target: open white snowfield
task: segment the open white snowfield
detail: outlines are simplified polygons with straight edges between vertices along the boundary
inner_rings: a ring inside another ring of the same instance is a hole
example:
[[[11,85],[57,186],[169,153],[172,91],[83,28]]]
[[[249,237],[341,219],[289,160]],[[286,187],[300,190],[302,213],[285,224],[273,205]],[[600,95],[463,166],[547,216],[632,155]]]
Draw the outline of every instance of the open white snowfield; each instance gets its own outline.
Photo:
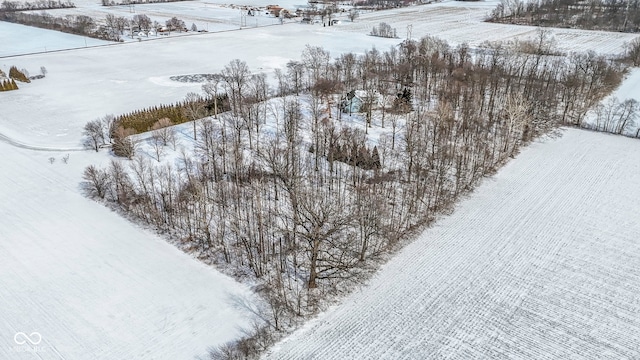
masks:
[[[133,7],[127,6],[110,6],[106,7],[97,5],[64,9],[46,10],[52,15],[58,17],[64,17],[68,15],[88,15],[103,24],[107,15],[122,16],[130,19],[134,16],[143,14],[148,16],[152,21],[156,21],[162,25],[174,16],[184,21],[187,28],[191,30],[191,25],[195,24],[198,30],[206,30],[211,32],[237,29],[241,27],[253,27],[279,24],[281,20],[263,11],[256,11],[254,16],[247,16],[247,10],[243,10],[239,7],[226,6],[198,1],[180,1],[166,3],[144,4],[138,4]],[[123,40],[130,40],[127,36],[123,36]],[[42,11],[31,11],[36,14]],[[151,39],[157,37],[152,34]],[[141,39],[148,39],[142,35]],[[172,33],[175,36],[178,32]]]
[[[362,12],[360,17],[354,22],[347,19],[347,12],[339,12],[333,17],[342,21],[340,25],[323,29],[322,25],[301,25],[288,31],[304,33],[310,29],[300,30],[301,26],[328,33],[335,37],[334,41],[348,41],[352,38],[344,33],[349,32],[366,35],[381,22],[385,22],[397,30],[398,37],[402,39],[409,37],[417,38],[427,35],[437,36],[454,44],[467,43],[475,47],[486,41],[499,41],[535,38],[537,27],[487,23],[483,21],[499,1],[493,0],[479,2],[444,1],[425,5],[374,12]],[[194,23],[198,29],[212,32],[279,24],[279,19],[260,11],[254,16],[247,16],[245,11],[240,10],[241,6],[263,7],[268,4],[251,0],[245,0],[226,2],[216,0],[184,1],[169,3],[141,4],[133,6],[101,6],[99,1],[92,0],[86,1],[75,1],[77,8],[46,10],[53,16],[80,15],[89,15],[102,24],[107,14],[131,18],[137,14],[143,14],[162,24],[171,17],[175,16],[185,21],[188,28]],[[619,54],[623,49],[625,44],[636,38],[637,34],[567,29],[553,29],[547,28],[555,39],[558,49],[566,52],[591,50],[607,54]],[[16,32],[11,34],[9,44],[15,43],[24,53],[40,51],[46,47],[52,49],[59,46],[50,35],[35,43],[23,45],[21,33]],[[292,11],[305,8],[308,4],[295,0],[273,3]],[[123,36],[124,41],[155,40],[159,36]],[[10,46],[0,51],[0,55],[19,54]],[[297,22],[299,18],[294,20],[286,19],[286,23]],[[79,47],[75,44],[65,45],[70,48]],[[341,8],[348,9],[348,5],[342,3]]]
[[[2,110],[0,114],[0,133],[22,143],[41,146],[79,147],[83,126],[89,121],[107,114],[120,114],[150,106],[172,103],[182,100],[188,92],[201,92],[202,83],[184,83],[171,80],[170,76],[220,72],[232,59],[243,59],[254,72],[272,72],[276,68],[285,68],[288,61],[299,58],[306,44],[326,47],[334,57],[347,51],[362,52],[376,46],[384,50],[397,43],[398,39],[385,39],[345,32],[339,39],[333,31],[321,31],[322,27],[289,24],[278,26],[195,36],[170,38],[162,40],[61,52],[0,59],[0,67],[7,73],[11,64],[37,74],[42,65],[49,70],[46,78],[27,84],[19,84],[20,90],[2,93]]]
[[[535,29],[530,27],[481,23],[482,15],[490,8],[488,3],[479,5],[456,2],[446,2],[441,4],[429,5],[364,14],[353,23],[347,22],[337,26],[305,25],[295,23],[234,31],[121,44],[110,46],[0,59],[0,65],[6,72],[12,64],[37,74],[42,65],[50,71],[47,78],[22,86],[20,90],[2,95],[9,103],[0,114],[0,133],[17,141],[43,146],[77,147],[83,125],[88,121],[106,114],[119,114],[154,105],[179,101],[189,92],[200,92],[200,84],[179,83],[168,79],[175,75],[219,72],[231,60],[237,58],[246,61],[254,72],[271,72],[276,68],[283,68],[288,61],[298,59],[305,45],[323,46],[334,56],[347,51],[362,52],[373,47],[386,49],[399,43],[402,39],[388,39],[368,36],[369,28],[384,20],[403,31],[405,23],[413,23],[412,37],[416,38],[429,34],[440,36],[445,40],[478,44],[483,40],[509,40],[519,36],[527,37],[535,35]],[[621,52],[624,42],[633,39],[636,35],[628,34],[558,29],[553,29],[554,35],[563,49],[584,50],[590,49],[602,52]],[[591,40],[587,42],[571,39],[562,40],[561,34],[578,34]],[[469,21],[486,30],[467,27]],[[435,21],[435,14],[445,14],[442,21]]]
[[[640,358],[640,239],[640,186],[640,140],[579,130],[565,130],[562,138],[532,144],[493,177],[489,178],[449,216],[442,219],[394,257],[367,286],[349,296],[342,304],[321,315],[275,347],[265,358],[272,359],[634,359]]]
[[[255,312],[260,303],[251,290],[192,258],[150,231],[141,229],[102,205],[82,196],[79,189],[82,170],[87,164],[106,162],[105,153],[78,152],[70,153],[67,165],[62,159],[67,153],[25,150],[0,142],[0,150],[3,154],[0,189],[0,360],[32,359],[189,359],[205,355],[208,347],[219,345],[238,337],[257,320]],[[39,344],[33,345],[19,332],[28,335]],[[52,165],[49,161],[50,157],[56,158]]]
[[[80,48],[88,46],[115,44],[110,42],[86,37],[54,31],[0,21],[0,63],[3,63],[2,57],[13,56],[21,54],[44,52],[65,49]]]
[[[82,195],[79,185],[85,165],[107,165],[107,154],[81,150],[81,130],[88,121],[104,116],[179,101],[189,92],[201,92],[201,84],[172,81],[171,76],[217,73],[234,58],[246,61],[253,72],[270,73],[299,58],[306,44],[323,47],[334,57],[348,51],[360,53],[375,46],[383,51],[403,40],[367,36],[373,26],[383,21],[396,28],[403,39],[410,24],[413,38],[431,34],[452,42],[478,45],[485,40],[508,40],[535,35],[535,27],[481,23],[483,17],[497,2],[476,3],[449,2],[361,15],[354,23],[346,21],[337,26],[290,24],[94,47],[107,42],[0,22],[0,68],[7,72],[12,64],[36,74],[44,65],[48,76],[0,96],[0,359],[189,359],[205,353],[207,348],[238,338],[256,319],[256,309],[261,305],[251,290],[190,257],[149,230],[145,230]],[[483,185],[448,216],[397,255],[368,285],[278,345],[268,357],[293,359],[404,358],[542,359],[573,358],[611,359],[640,358],[640,226],[636,217],[640,214],[640,140],[568,129],[562,138],[534,144]],[[618,53],[635,35],[554,28],[553,33],[561,49]],[[157,4],[158,8],[196,17],[193,6],[219,4],[215,1]],[[634,92],[638,81],[634,72],[618,92]],[[98,0],[79,0],[76,5],[100,11]],[[89,48],[19,56],[15,54],[83,47]]]
[[[475,47],[486,41],[499,41],[532,38],[536,36],[537,27],[505,24],[496,24],[483,22],[491,12],[500,2],[496,0],[478,2],[444,1],[431,4],[373,12],[362,12],[360,17],[353,23],[347,18],[347,12],[341,12],[334,16],[343,22],[336,27],[338,31],[354,32],[362,34],[369,34],[372,28],[381,22],[385,22],[397,29],[398,36],[403,39],[407,37],[417,38],[427,35],[437,36],[454,44],[467,43]],[[216,31],[277,24],[280,20],[261,11],[254,16],[246,16],[246,11],[240,11],[239,6],[263,7],[269,4],[250,0],[245,0],[225,2],[216,0],[186,1],[170,3],[143,4],[132,6],[101,6],[99,1],[76,1],[76,8],[47,10],[53,16],[78,15],[88,15],[103,23],[106,13],[130,18],[137,14],[144,14],[162,23],[174,15],[183,20],[189,28],[193,22],[200,29]],[[621,53],[625,43],[634,39],[638,35],[613,32],[547,28],[556,40],[558,49],[568,52],[593,50],[600,53],[613,54]],[[295,0],[273,3],[292,11],[305,8],[308,4]],[[320,25],[306,25],[307,26],[323,27]],[[346,9],[348,5],[339,5]]]
[[[455,45],[465,43],[476,47],[487,41],[506,41],[518,39],[530,39],[535,38],[538,27],[484,22],[490,12],[498,5],[500,1],[491,0],[476,2],[454,1],[445,1],[427,5],[389,10],[364,14],[352,24],[347,22],[340,27],[345,30],[370,34],[371,29],[382,21],[397,29],[397,35],[401,38],[407,38],[410,32],[411,38],[418,39],[426,35],[434,36],[445,40]],[[558,49],[565,52],[578,51],[582,52],[591,50],[603,54],[618,54],[622,52],[625,44],[639,35],[599,31],[551,28],[545,28],[555,40]]]

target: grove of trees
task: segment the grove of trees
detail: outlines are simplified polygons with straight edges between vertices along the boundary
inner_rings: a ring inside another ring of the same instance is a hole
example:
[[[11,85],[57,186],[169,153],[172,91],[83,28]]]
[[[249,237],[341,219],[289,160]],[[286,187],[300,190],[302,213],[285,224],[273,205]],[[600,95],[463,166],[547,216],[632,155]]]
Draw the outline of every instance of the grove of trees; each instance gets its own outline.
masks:
[[[397,33],[395,28],[392,28],[389,24],[382,22],[376,27],[373,27],[372,31],[371,31],[370,35],[375,36],[389,38],[397,38]]]
[[[640,32],[640,0],[593,0],[589,1],[569,0],[542,0],[533,2],[518,0],[501,0],[501,2],[490,14],[489,21],[496,22],[521,24],[541,26],[578,28],[582,29],[627,32]]]
[[[121,1],[105,0],[101,0],[101,5],[104,6],[113,6],[128,5],[141,4],[160,3],[175,2],[184,1],[188,1],[186,0],[127,0]]]
[[[69,1],[41,0],[37,0],[33,2],[25,1],[26,2],[16,1],[12,1],[4,0],[0,5],[0,12],[12,12],[16,11],[39,10],[61,9],[66,8],[74,8],[75,4]]]
[[[69,15],[62,17],[55,17],[47,12],[37,13],[31,13],[16,11],[0,11],[0,21],[10,22],[68,33],[96,38],[104,40],[115,41],[119,41],[120,37],[106,31],[105,27],[98,25],[92,17],[84,15]]]
[[[327,304],[332,295],[341,293],[371,274],[381,259],[441,214],[450,211],[457,200],[518,153],[522,146],[564,124],[580,125],[589,109],[621,82],[624,65],[591,52],[563,57],[518,53],[501,43],[473,53],[465,44],[455,47],[431,36],[415,41],[408,40],[384,53],[373,49],[361,55],[346,53],[334,59],[321,47],[306,46],[300,61],[291,61],[286,68],[275,72],[276,88],[271,88],[263,75],[253,75],[244,61],[234,60],[219,74],[219,83],[204,88],[213,95],[225,94],[230,109],[197,121],[193,153],[184,151],[177,163],[156,162],[141,156],[129,156],[132,161],[113,160],[107,168],[88,167],[84,174],[86,192],[141,222],[156,227],[180,247],[231,274],[254,283],[268,303],[266,327],[257,326],[254,334],[235,344],[212,350],[212,358],[252,357],[275,340],[272,330],[288,330]],[[367,109],[366,130],[375,125],[390,130],[373,143],[364,130],[345,125],[337,108],[345,93],[355,90],[381,94],[381,106]],[[265,127],[268,118],[274,119],[274,126]]]
[[[8,79],[4,79],[0,80],[0,91],[6,91],[17,90],[19,89],[16,83],[13,79],[7,80]]]

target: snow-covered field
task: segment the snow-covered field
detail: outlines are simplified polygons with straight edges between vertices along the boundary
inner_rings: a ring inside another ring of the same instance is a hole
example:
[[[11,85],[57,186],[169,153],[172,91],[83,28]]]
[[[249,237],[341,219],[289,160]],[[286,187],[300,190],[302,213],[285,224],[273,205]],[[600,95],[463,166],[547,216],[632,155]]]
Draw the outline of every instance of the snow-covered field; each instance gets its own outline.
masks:
[[[42,65],[48,69],[47,77],[0,95],[0,298],[0,359],[189,359],[203,354],[206,348],[238,337],[254,318],[255,301],[250,290],[189,257],[149,231],[138,228],[101,205],[83,197],[78,186],[84,166],[107,161],[105,153],[79,152],[82,128],[87,121],[109,114],[119,114],[149,106],[181,100],[190,91],[200,92],[200,84],[175,82],[170,76],[219,72],[233,58],[245,60],[253,71],[270,73],[299,57],[306,44],[325,47],[334,56],[347,51],[361,52],[374,46],[383,50],[403,40],[368,37],[372,26],[387,21],[404,38],[410,24],[412,39],[431,34],[452,42],[477,45],[486,40],[508,40],[535,35],[535,28],[481,22],[496,1],[473,3],[451,2],[365,14],[355,21],[332,26],[294,24],[93,47],[107,42],[0,22],[0,67],[6,72],[12,64],[37,74]],[[276,358],[493,358],[550,359],[575,357],[601,359],[640,358],[640,346],[634,337],[640,330],[640,226],[637,221],[640,175],[640,141],[568,129],[563,138],[532,145],[448,216],[397,255],[369,285],[280,344],[270,356]],[[554,36],[562,50],[616,53],[636,35],[554,28]],[[222,1],[208,1],[147,5],[160,18],[174,12],[189,24],[200,16],[203,23],[234,24],[238,9],[216,14],[197,9],[221,9]],[[41,334],[39,353],[24,352],[13,336],[18,332]],[[634,71],[616,94],[620,98],[638,98],[639,73]],[[79,0],[78,8],[102,12],[97,0]],[[19,56],[12,55],[79,47],[83,49]],[[294,8],[300,0],[289,0],[279,4]],[[69,150],[69,164],[61,160]],[[255,5],[252,0],[236,3]]]
[[[44,65],[48,70],[47,78],[27,84],[20,84],[20,90],[2,94],[3,108],[0,112],[0,134],[32,145],[74,147],[79,146],[83,126],[89,121],[107,114],[120,114],[149,106],[180,101],[189,91],[201,92],[201,85],[173,81],[168,78],[174,75],[213,73],[218,72],[234,58],[245,60],[254,72],[272,72],[274,68],[285,67],[289,60],[298,58],[307,43],[328,48],[334,56],[347,51],[362,52],[374,46],[385,49],[397,43],[397,39],[384,39],[353,33],[345,33],[339,39],[331,29],[308,25],[288,24],[279,26],[221,33],[211,33],[195,36],[171,38],[163,40],[75,50],[71,52],[40,54],[11,58],[0,59],[0,67],[6,72],[11,64],[35,73]]]
[[[448,217],[442,219],[394,257],[367,286],[348,297],[342,304],[323,314],[277,346],[266,358],[274,359],[640,359],[640,226],[638,221],[640,190],[640,141],[616,136],[577,130],[565,130],[562,138],[533,144],[493,177],[488,179]]]
[[[251,290],[185,254],[150,231],[141,229],[102,205],[82,196],[78,187],[84,165],[106,161],[105,153],[71,152],[67,164],[63,163],[64,152],[36,151],[21,149],[0,142],[0,150],[3,155],[0,185],[0,359],[14,360],[23,359],[191,359],[197,355],[204,355],[208,347],[218,345],[238,337],[255,319],[256,301]],[[20,332],[27,334],[38,332],[42,338],[35,355],[31,343],[17,344],[25,340],[21,335],[13,336]],[[49,161],[50,157],[56,158],[52,165]]]
[[[90,16],[102,23],[107,14],[124,17],[129,19],[138,14],[148,15],[151,20],[164,25],[166,21],[175,16],[184,21],[189,30],[194,23],[199,30],[218,31],[237,29],[241,26],[250,27],[272,25],[280,23],[279,19],[262,12],[256,12],[256,16],[246,16],[247,12],[233,7],[197,1],[179,1],[181,2],[146,4],[139,4],[134,7],[124,6],[112,6],[106,7],[95,5],[87,7],[79,7],[66,9],[46,10],[51,14],[58,17],[63,17],[69,15],[85,15]],[[37,14],[41,11],[33,11]],[[126,36],[122,37],[126,40]]]
[[[401,40],[408,37],[417,38],[427,35],[437,36],[454,44],[467,43],[475,47],[486,41],[499,41],[532,38],[536,35],[536,27],[502,24],[485,23],[484,19],[500,1],[493,0],[479,2],[444,1],[432,4],[374,12],[364,13],[353,23],[347,19],[347,13],[340,13],[335,16],[343,22],[338,26],[323,30],[341,41],[343,37],[348,41],[352,38],[343,32],[354,32],[360,34],[369,34],[372,28],[382,22],[386,22],[396,29]],[[259,11],[256,16],[246,16],[237,6],[265,6],[269,4],[250,0],[235,1],[230,3],[216,0],[186,1],[171,3],[141,4],[134,7],[124,6],[103,7],[99,1],[81,1],[76,2],[76,8],[51,10],[46,11],[56,16],[75,15],[89,15],[102,22],[107,14],[130,18],[137,14],[144,14],[161,23],[174,16],[184,20],[188,28],[193,23],[200,29],[212,31],[223,31],[235,29],[278,24],[278,19]],[[566,29],[549,29],[556,41],[559,49],[567,52],[592,50],[600,53],[617,54],[623,50],[625,44],[638,36],[633,34]],[[48,44],[56,42],[47,37],[31,47],[19,46],[27,52],[40,51]],[[274,3],[291,10],[305,8],[308,4],[295,0]],[[9,43],[20,44],[22,36],[16,32],[11,37]],[[4,52],[0,49],[0,54],[18,54],[9,47]],[[305,25],[305,27],[317,28],[321,25]],[[74,43],[69,48],[77,47]]]
[[[0,22],[0,64],[6,63],[2,57],[14,56],[21,54],[43,52],[65,49],[81,48],[83,47],[110,44],[114,44],[110,42],[54,31],[16,24],[4,22]]]
[[[369,33],[374,26],[384,22],[397,29],[398,37],[406,38],[410,26],[411,37],[415,39],[427,35],[435,36],[455,44],[467,43],[473,46],[477,46],[486,41],[501,41],[534,38],[538,27],[502,24],[487,23],[483,21],[499,1],[491,1],[471,2],[449,1],[422,6],[396,9],[387,11],[364,14],[352,24],[342,26],[345,30],[365,33]],[[617,54],[623,51],[624,43],[632,40],[639,35],[609,32],[567,29],[548,29],[556,40],[558,49],[566,52],[591,50],[605,54]]]
[[[596,106],[591,108],[584,119],[585,127],[597,128],[602,129],[604,120],[598,121],[598,109],[602,107],[601,112],[606,114],[611,112],[612,102],[619,104],[630,100],[634,100],[640,104],[640,68],[632,68],[629,72],[626,77],[618,88],[606,97]],[[633,137],[639,137],[640,131],[640,115],[636,114],[631,119],[622,133],[623,135]],[[617,118],[615,115],[610,117]]]
[[[373,25],[385,20],[398,28],[401,34],[407,23],[413,24],[412,37],[416,38],[428,34],[435,35],[454,42],[469,42],[477,46],[482,40],[508,40],[520,36],[529,36],[535,33],[534,28],[511,25],[488,24],[480,21],[490,7],[492,2],[475,4],[455,2],[445,3],[365,14],[353,23],[347,21],[337,26],[305,25],[294,23],[263,28],[253,28],[244,30],[121,44],[113,46],[75,50],[71,52],[51,53],[0,59],[0,66],[6,71],[11,64],[37,73],[42,65],[49,70],[48,78],[23,86],[19,90],[2,95],[12,106],[5,107],[0,114],[0,133],[19,141],[41,146],[77,147],[82,126],[88,121],[109,113],[118,114],[148,106],[179,101],[190,91],[200,92],[200,85],[174,82],[168,79],[174,75],[219,72],[231,59],[238,58],[246,61],[254,72],[272,72],[274,68],[283,68],[289,60],[298,59],[305,45],[309,44],[326,47],[334,56],[347,51],[361,52],[374,46],[383,49],[399,43],[402,39],[383,39],[367,35]],[[558,29],[554,33],[559,45],[566,50],[596,50],[602,52],[622,52],[622,44],[636,35],[627,34]]]

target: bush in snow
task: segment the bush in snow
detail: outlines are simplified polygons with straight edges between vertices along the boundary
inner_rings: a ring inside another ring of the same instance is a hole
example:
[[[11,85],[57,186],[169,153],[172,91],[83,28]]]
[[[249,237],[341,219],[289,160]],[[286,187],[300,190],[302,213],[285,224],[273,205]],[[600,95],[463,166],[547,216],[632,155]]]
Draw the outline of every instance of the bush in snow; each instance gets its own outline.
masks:
[[[11,66],[9,73],[9,77],[14,80],[22,82],[29,83],[31,82],[26,74],[22,71],[18,70],[16,66]]]

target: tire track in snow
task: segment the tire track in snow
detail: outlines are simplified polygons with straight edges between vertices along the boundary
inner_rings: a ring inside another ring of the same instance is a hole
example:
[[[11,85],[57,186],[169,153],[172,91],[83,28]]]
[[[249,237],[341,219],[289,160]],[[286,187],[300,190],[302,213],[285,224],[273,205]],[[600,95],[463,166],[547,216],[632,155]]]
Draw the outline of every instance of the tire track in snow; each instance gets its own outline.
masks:
[[[0,141],[1,141],[12,146],[24,149],[38,151],[63,152],[67,152],[86,151],[86,149],[79,147],[67,148],[38,146],[26,144],[11,138],[1,133],[0,134]]]

